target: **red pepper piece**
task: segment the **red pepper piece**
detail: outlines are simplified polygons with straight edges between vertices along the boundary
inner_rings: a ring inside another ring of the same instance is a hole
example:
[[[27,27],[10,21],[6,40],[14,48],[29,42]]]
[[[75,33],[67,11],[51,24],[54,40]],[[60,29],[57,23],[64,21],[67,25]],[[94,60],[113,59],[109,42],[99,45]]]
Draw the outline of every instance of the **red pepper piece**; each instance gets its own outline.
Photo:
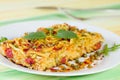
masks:
[[[29,64],[33,64],[34,62],[34,60],[33,59],[29,57],[29,59],[28,57],[25,61]]]
[[[41,47],[42,49],[41,45],[37,47],[36,50],[37,52],[41,51]]]
[[[7,57],[9,58],[13,58],[13,56],[12,49],[10,48],[6,48],[5,52]]]
[[[64,64],[66,63],[66,58],[64,56],[61,60],[61,63]]]
[[[56,69],[54,68],[50,68],[50,69],[52,72],[56,72]]]
[[[96,50],[100,49],[101,45],[101,42],[100,42],[96,44],[95,45],[95,50]]]
[[[25,49],[22,51],[26,52],[30,49]]]
[[[57,51],[63,48],[58,48],[54,47],[53,50]]]

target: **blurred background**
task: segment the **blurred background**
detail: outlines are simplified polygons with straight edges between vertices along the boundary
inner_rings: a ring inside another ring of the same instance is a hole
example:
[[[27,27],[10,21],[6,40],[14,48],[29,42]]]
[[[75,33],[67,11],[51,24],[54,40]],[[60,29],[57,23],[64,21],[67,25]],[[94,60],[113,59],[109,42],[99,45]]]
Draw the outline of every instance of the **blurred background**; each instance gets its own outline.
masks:
[[[90,18],[83,21],[93,25],[103,27],[107,29],[111,30],[119,35],[120,35],[120,31],[118,30],[118,26],[120,29],[120,22],[119,24],[120,18],[120,0],[0,0],[0,25],[6,24],[11,22],[27,20],[43,19],[48,20],[57,20],[76,20],[67,15],[63,12],[57,9],[44,9],[39,7],[52,7],[61,8],[78,9],[83,9],[83,10],[69,10],[69,13],[76,17],[83,18]],[[98,9],[98,11],[94,10],[96,11],[87,10],[89,11],[84,10],[85,9],[90,9],[92,8],[115,8],[118,10],[114,11],[102,11],[104,10],[99,11]],[[114,31],[113,29],[114,26]]]
[[[45,6],[51,6],[60,7],[79,9],[97,8],[106,7],[110,6],[117,7],[119,4],[120,6],[120,0],[0,0],[0,20],[4,21],[5,20],[17,19],[21,19],[35,16],[41,15],[52,14],[58,12],[57,10],[52,10],[46,9],[48,10],[40,9],[35,9],[36,7]]]

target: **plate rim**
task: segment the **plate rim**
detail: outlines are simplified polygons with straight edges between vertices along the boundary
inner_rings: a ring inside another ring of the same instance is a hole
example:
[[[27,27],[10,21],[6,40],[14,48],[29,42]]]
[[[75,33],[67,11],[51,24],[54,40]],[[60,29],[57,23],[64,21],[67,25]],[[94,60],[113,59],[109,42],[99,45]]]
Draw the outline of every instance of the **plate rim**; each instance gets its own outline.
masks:
[[[32,72],[28,71],[30,72],[26,71],[16,68],[14,68],[9,65],[3,64],[5,63],[0,63],[1,64],[16,70],[28,73],[42,75],[55,76],[76,76],[81,75],[79,76],[84,75],[93,74],[105,71],[110,69],[120,64],[120,63],[110,67],[106,69],[101,69],[103,70],[89,73],[85,74],[87,73],[81,74],[65,74],[67,73],[63,74],[51,74],[51,71],[49,74],[45,74],[49,72],[44,72],[40,73]],[[91,27],[96,27],[98,29],[102,29],[100,30],[106,31],[112,34],[117,37],[119,37],[120,40],[120,36],[119,36],[112,32],[102,28],[94,26],[91,25],[80,21],[68,21],[67,19],[67,21],[61,20],[63,21],[56,20],[58,21],[52,20],[36,20],[34,21],[30,21],[18,22],[5,25],[4,24],[1,28],[0,26],[0,31],[2,27],[3,28],[4,28],[11,25],[19,24],[23,23],[22,24],[27,22],[28,23],[39,21],[37,22],[41,21],[39,22],[56,22],[54,23],[59,22],[64,22],[69,23],[67,22],[71,23],[70,22],[78,23],[79,22],[81,24],[82,22],[82,24],[90,27],[93,26]],[[53,72],[52,71],[52,73],[53,73]]]

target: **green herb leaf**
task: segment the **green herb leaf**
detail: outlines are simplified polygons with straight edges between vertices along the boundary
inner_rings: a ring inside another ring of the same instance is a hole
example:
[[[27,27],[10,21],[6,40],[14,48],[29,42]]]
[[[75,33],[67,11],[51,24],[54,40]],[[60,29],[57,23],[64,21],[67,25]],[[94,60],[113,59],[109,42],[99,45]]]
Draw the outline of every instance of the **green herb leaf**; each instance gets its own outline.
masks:
[[[109,49],[108,48],[108,44],[106,44],[103,49],[102,52],[104,55],[108,55]]]
[[[109,54],[107,53],[117,50],[119,47],[120,49],[120,44],[115,44],[111,47],[108,48],[108,45],[106,44],[103,49],[103,50],[100,51],[100,53],[104,54],[106,56]]]
[[[66,39],[77,38],[77,36],[74,32],[70,31],[63,30],[59,30],[55,36],[58,38],[62,38]]]
[[[118,49],[119,47],[120,49],[120,44],[116,45],[118,44],[114,44],[110,49],[109,47],[109,51],[114,51]]]
[[[1,37],[0,39],[0,43],[5,41],[8,40],[6,37]]]
[[[39,32],[34,32],[27,34],[29,35],[24,36],[25,39],[32,40],[44,39],[46,36],[47,35],[43,32],[41,31]]]

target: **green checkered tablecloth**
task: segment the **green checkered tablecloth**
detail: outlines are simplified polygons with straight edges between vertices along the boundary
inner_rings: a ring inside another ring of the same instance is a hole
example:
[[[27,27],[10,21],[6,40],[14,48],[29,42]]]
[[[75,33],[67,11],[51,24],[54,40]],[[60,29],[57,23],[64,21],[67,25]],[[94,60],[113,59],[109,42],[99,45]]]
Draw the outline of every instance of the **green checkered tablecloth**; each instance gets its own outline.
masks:
[[[120,80],[120,65],[117,66],[109,70],[99,73],[89,75],[79,76],[63,77],[48,76],[38,75],[21,72],[13,69],[10,69],[10,68],[0,65],[0,80]],[[19,20],[14,20],[10,21],[0,22],[0,27],[3,27],[4,25],[13,23],[26,21],[37,20],[71,20],[69,19],[73,20],[70,18],[69,18],[63,14],[61,13],[54,13],[56,14],[52,14],[43,16],[38,16],[30,18]],[[102,12],[90,12],[92,11],[87,12],[87,13],[83,11],[83,12],[78,11],[77,11],[70,12],[76,16],[86,17],[90,17],[98,15],[108,15]],[[120,4],[115,5],[109,6],[107,7],[116,8],[120,8]],[[107,21],[107,23],[105,22],[107,25],[108,22],[109,25],[109,21]],[[120,26],[116,26],[119,28],[120,28]],[[119,22],[116,24],[120,24]],[[115,23],[111,23],[112,25]],[[113,22],[115,22],[114,20]]]

